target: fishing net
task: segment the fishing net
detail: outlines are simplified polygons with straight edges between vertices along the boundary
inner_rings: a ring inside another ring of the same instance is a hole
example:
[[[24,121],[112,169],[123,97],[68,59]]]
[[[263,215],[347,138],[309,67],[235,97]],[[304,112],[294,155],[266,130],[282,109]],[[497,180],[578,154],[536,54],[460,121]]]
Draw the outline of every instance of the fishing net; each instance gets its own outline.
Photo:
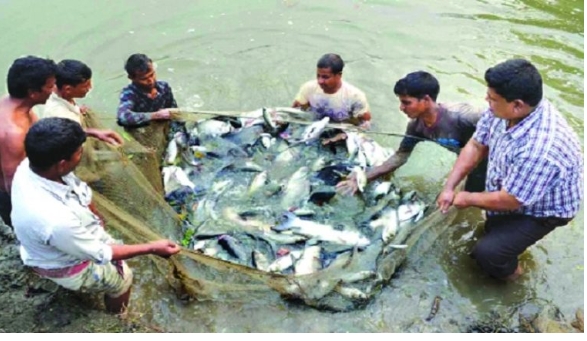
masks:
[[[391,278],[395,271],[405,260],[409,252],[417,248],[425,232],[448,225],[455,215],[454,211],[444,214],[429,208],[421,219],[399,240],[393,241],[405,248],[388,248],[380,238],[373,238],[366,248],[354,248],[342,253],[326,268],[309,274],[275,273],[209,256],[186,247],[178,254],[166,259],[150,257],[175,290],[197,300],[251,300],[270,295],[278,295],[284,298],[298,300],[313,307],[338,311],[344,311],[361,307],[370,301]],[[88,139],[85,146],[83,159],[76,171],[78,176],[89,184],[94,191],[94,201],[108,228],[119,234],[126,243],[142,243],[165,238],[181,243],[186,231],[186,219],[166,202],[161,170],[169,133],[169,123],[155,123],[124,134],[125,145],[115,148],[95,139]],[[86,127],[103,128],[94,112],[89,112],[84,123]],[[189,115],[201,119],[209,116]]]

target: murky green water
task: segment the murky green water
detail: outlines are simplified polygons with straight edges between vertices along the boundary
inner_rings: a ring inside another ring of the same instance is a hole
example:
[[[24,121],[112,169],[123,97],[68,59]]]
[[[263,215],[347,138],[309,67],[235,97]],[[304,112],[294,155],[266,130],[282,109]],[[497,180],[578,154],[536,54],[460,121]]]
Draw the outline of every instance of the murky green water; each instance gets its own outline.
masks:
[[[584,5],[582,1],[462,0],[451,1],[249,0],[154,1],[150,0],[105,1],[79,0],[44,1],[36,0],[0,0],[0,70],[5,74],[13,59],[29,53],[58,59],[73,58],[85,61],[94,71],[94,89],[84,103],[103,113],[105,122],[113,127],[118,93],[127,81],[122,65],[131,53],[144,52],[157,62],[158,77],[171,83],[180,107],[213,110],[251,110],[264,106],[288,106],[301,83],[314,77],[316,60],[326,52],[340,53],[346,63],[343,78],[365,90],[373,112],[375,129],[403,133],[407,119],[398,109],[399,104],[392,91],[395,81],[411,71],[422,69],[435,73],[441,84],[440,101],[465,101],[484,106],[485,86],[482,73],[489,67],[507,58],[524,57],[536,64],[545,79],[545,95],[554,102],[583,139],[584,133]],[[145,319],[176,331],[371,331],[386,332],[409,331],[462,331],[466,322],[494,311],[503,313],[529,299],[553,302],[568,319],[584,302],[584,211],[570,225],[558,229],[527,251],[521,258],[528,271],[519,282],[506,284],[489,280],[466,255],[479,231],[474,232],[482,218],[477,210],[466,210],[457,219],[423,256],[409,260],[387,288],[365,310],[335,314],[283,302],[180,303],[146,270],[137,273],[133,299],[136,308],[145,312]],[[429,143],[422,143],[406,166],[396,173],[398,177],[428,184],[432,188],[439,184],[455,159],[454,155]],[[436,294],[443,298],[438,316],[430,322],[424,322]],[[398,147],[398,138],[378,139],[383,145]]]

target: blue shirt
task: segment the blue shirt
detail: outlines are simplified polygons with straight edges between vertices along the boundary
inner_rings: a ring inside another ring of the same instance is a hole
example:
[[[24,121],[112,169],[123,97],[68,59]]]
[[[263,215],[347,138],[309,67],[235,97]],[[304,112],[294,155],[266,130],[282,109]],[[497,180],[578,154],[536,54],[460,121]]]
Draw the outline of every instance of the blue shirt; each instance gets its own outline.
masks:
[[[167,82],[161,81],[157,81],[155,85],[158,93],[155,98],[151,98],[137,86],[131,83],[122,90],[120,96],[120,102],[117,113],[117,122],[120,126],[129,127],[138,127],[148,125],[151,119],[151,114],[161,109],[172,108],[178,108],[172,92],[171,88]]]
[[[473,139],[489,148],[489,159],[486,183],[486,190],[490,192],[504,190],[515,197],[522,204],[518,210],[511,212],[487,211],[490,215],[515,213],[539,217],[573,218],[579,210],[583,193],[583,157],[578,137],[558,111],[549,101],[543,98],[534,111],[513,127],[507,129],[507,120],[498,118],[488,109],[478,123]]]

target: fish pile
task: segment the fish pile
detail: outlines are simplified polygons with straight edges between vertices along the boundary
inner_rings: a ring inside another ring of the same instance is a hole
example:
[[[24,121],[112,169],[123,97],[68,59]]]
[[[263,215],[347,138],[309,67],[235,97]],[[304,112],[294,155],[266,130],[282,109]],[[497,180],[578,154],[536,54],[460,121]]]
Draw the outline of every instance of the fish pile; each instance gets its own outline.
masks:
[[[285,122],[287,117],[308,117],[307,113],[291,108],[263,108],[237,117],[215,117],[187,124],[185,131],[177,132],[169,142],[163,162],[164,166],[162,170],[166,199],[184,220],[183,246],[212,257],[267,272],[294,276],[311,274],[326,269],[344,254],[351,252],[360,254],[376,241],[388,251],[407,247],[404,243],[414,224],[424,216],[426,205],[415,190],[404,193],[391,181],[376,181],[366,185],[365,169],[381,164],[392,155],[392,151],[384,148],[370,138],[359,132],[347,131],[345,140],[324,146],[320,140],[342,132],[328,127],[328,118],[305,125]],[[352,173],[356,174],[361,192],[356,197],[342,196],[335,191],[335,185]]]

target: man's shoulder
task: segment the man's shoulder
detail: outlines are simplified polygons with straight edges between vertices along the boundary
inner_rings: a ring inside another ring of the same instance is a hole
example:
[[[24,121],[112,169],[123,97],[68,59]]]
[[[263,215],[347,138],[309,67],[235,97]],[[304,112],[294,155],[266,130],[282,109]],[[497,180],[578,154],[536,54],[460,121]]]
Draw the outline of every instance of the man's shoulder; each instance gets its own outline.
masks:
[[[356,86],[348,82],[344,81],[342,81],[342,84],[341,88],[346,89],[349,93],[365,95],[365,93],[360,89]]]
[[[161,80],[157,80],[156,82],[156,86],[160,89],[166,91],[170,91],[171,89],[171,88],[170,84],[166,81]]]

